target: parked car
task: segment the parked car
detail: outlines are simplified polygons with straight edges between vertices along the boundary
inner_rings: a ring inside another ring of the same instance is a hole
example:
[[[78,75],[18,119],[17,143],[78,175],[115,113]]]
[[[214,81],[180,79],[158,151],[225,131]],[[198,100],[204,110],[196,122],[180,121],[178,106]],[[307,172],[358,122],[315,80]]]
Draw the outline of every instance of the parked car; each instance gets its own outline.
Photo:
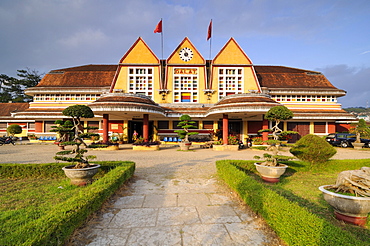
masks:
[[[343,133],[331,133],[327,136],[326,137],[326,141],[332,145],[335,146],[339,146],[345,148],[349,147],[353,147],[352,143],[355,142],[356,138],[356,136],[355,134]],[[364,143],[364,147],[370,147],[370,139],[361,139],[361,143]]]

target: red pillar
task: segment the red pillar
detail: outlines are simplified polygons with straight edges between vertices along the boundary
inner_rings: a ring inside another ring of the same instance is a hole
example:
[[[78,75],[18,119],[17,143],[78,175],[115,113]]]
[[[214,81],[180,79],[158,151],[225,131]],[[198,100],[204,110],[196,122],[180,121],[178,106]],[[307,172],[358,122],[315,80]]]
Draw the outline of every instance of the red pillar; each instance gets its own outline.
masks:
[[[144,141],[149,141],[149,116],[148,114],[144,114],[143,117],[143,135]]]
[[[107,143],[109,140],[108,132],[109,126],[109,115],[107,114],[103,114],[103,143]]]
[[[229,129],[228,124],[228,116],[227,114],[223,114],[223,144],[226,145],[228,144],[228,127]]]
[[[263,120],[262,128],[263,130],[268,129],[269,129],[268,124],[268,120],[266,119]],[[263,141],[267,141],[268,139],[268,132],[263,132],[262,135],[262,139]]]

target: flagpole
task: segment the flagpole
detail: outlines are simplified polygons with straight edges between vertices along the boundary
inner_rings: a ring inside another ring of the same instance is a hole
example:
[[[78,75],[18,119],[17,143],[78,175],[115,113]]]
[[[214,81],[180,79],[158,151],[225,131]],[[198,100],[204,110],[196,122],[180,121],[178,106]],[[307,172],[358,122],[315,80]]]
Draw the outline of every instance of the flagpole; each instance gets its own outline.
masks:
[[[161,36],[161,46],[162,60],[164,59],[163,51],[164,47],[163,38],[163,26],[162,17],[161,20],[162,25]]]
[[[209,56],[209,60],[211,60],[211,52],[212,38],[212,34],[211,32],[210,39],[210,47]],[[210,29],[212,33],[212,18],[210,24],[211,25]]]

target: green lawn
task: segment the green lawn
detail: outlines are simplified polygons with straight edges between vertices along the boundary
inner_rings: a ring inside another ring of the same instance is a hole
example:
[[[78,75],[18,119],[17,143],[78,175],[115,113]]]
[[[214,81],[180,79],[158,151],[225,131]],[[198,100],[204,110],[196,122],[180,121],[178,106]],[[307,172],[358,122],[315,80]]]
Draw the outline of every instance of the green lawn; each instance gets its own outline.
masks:
[[[331,160],[324,164],[311,167],[303,162],[299,161],[294,161],[284,162],[290,166],[281,178],[281,182],[274,184],[265,184],[269,189],[273,190],[277,193],[300,206],[305,207],[311,212],[329,221],[333,224],[345,230],[350,232],[359,239],[370,244],[370,229],[347,224],[337,220],[334,217],[332,207],[323,199],[321,191],[317,188],[322,185],[335,184],[338,173],[345,170],[353,170],[358,169],[364,166],[370,166],[370,159],[364,159],[360,160]],[[253,161],[248,161],[243,163],[239,163],[237,165],[254,172]],[[258,180],[261,179],[255,174],[251,174]],[[367,222],[367,227],[370,227],[369,218]]]

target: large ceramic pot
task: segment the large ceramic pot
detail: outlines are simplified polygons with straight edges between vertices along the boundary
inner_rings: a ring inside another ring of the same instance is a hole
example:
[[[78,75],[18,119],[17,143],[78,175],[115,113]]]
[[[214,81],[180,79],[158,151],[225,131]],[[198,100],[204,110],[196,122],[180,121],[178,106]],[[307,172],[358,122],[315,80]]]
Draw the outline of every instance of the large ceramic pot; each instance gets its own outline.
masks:
[[[274,183],[279,182],[279,179],[281,175],[285,173],[286,169],[288,166],[284,164],[280,164],[279,166],[267,166],[261,165],[258,163],[254,163],[258,172],[260,173],[263,180],[270,183]]]
[[[330,185],[319,186],[319,190],[322,191],[324,199],[334,208],[334,213],[337,219],[342,220],[349,223],[361,226],[364,226],[366,223],[367,217],[370,212],[370,197],[361,197],[349,196],[336,193],[330,191],[325,188],[330,187]]]
[[[354,147],[354,149],[362,149],[364,147],[364,143],[357,143],[353,142],[352,144]]]
[[[77,169],[73,169],[74,165],[67,166],[62,168],[62,169],[67,177],[71,179],[71,184],[80,186],[84,186],[93,182],[92,177],[98,172],[98,168],[101,166],[97,164],[94,165],[90,165],[90,167],[86,168]]]
[[[180,148],[180,150],[185,150],[185,151],[189,150],[189,149],[192,144],[191,142],[181,142],[180,144],[179,142]]]

